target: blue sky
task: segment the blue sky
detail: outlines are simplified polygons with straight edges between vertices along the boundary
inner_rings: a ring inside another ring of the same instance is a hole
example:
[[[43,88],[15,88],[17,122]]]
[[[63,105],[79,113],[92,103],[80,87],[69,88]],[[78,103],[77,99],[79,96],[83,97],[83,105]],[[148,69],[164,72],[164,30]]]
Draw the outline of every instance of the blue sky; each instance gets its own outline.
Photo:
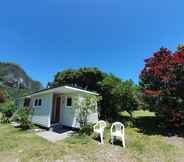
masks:
[[[20,64],[31,77],[36,80],[40,80],[45,86],[48,81],[53,79],[54,74],[58,71],[68,68],[76,68],[86,66],[93,66],[98,67],[104,71],[113,73],[123,79],[131,79],[138,83],[138,76],[144,65],[144,59],[151,55],[154,51],[158,49],[162,46],[175,50],[176,45],[184,42],[184,14],[183,10],[184,2],[183,0],[104,0],[33,0],[29,1],[21,0],[8,0],[4,1],[0,0],[0,61],[11,61]]]

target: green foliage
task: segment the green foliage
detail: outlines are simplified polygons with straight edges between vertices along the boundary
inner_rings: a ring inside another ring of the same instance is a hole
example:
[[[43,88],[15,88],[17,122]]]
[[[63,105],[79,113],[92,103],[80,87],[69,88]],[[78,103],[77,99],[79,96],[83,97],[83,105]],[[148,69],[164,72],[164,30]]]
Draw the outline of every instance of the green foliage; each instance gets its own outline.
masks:
[[[23,107],[23,108],[18,109],[14,114],[11,120],[20,123],[20,127],[25,130],[26,129],[28,129],[32,127],[32,124],[30,118],[32,114],[32,113],[31,109],[27,107]]]
[[[88,115],[92,112],[96,112],[94,111],[97,110],[97,103],[99,99],[99,97],[90,95],[86,96],[84,97],[86,98],[82,98],[76,97],[75,99],[75,103],[74,103],[79,115],[78,116],[78,120],[80,124],[81,128],[86,126],[88,123],[87,124],[87,119]]]
[[[4,92],[1,88],[0,91],[0,103],[4,103],[5,101],[5,97]]]
[[[116,119],[119,112],[123,110],[127,110],[129,112],[137,108],[137,104],[136,95],[137,91],[136,87],[133,83],[133,82],[129,80],[127,81],[123,81],[119,78],[114,76],[115,75],[108,74],[101,71],[97,68],[82,68],[78,69],[70,69],[62,71],[57,73],[53,82],[54,83],[48,83],[51,87],[64,85],[77,86],[77,87],[86,89],[92,91],[98,92],[102,98],[101,102],[100,103],[100,118],[102,118],[108,120],[114,120]]]
[[[6,90],[7,90],[10,97],[13,98],[19,97],[21,95],[25,93],[28,93],[39,90],[43,87],[40,82],[32,80],[22,68],[18,65],[14,63],[6,62],[0,62],[0,86],[1,86]]]
[[[108,76],[100,83],[101,88],[101,92],[103,97],[101,112],[102,113],[100,113],[102,117],[111,121],[116,120],[120,111],[126,111],[130,113],[134,110],[137,109],[138,104],[135,98],[135,91],[133,83],[131,80],[123,81],[116,77],[112,75]]]
[[[93,132],[93,125],[92,124],[88,124],[84,126],[79,130],[79,135],[86,135],[90,136]]]
[[[81,135],[91,135],[93,131],[93,125],[87,122],[87,118],[88,116],[91,112],[95,112],[97,109],[97,102],[100,101],[101,97],[97,96],[87,95],[89,96],[85,96],[85,98],[81,98],[77,97],[75,99],[75,106],[77,110],[78,114],[78,120],[80,124],[80,128],[79,133]]]
[[[5,62],[0,62],[0,111],[2,114],[1,122],[9,122],[9,118],[11,117],[15,110],[15,104],[14,102],[16,98],[29,94],[31,92],[39,90],[42,86],[40,83],[40,82],[32,80],[20,66],[14,63],[8,63],[10,62],[3,63]]]
[[[0,111],[2,114],[1,123],[8,123],[10,118],[13,114],[15,110],[15,103],[13,101],[9,100],[8,100],[5,102],[0,104]]]
[[[106,74],[102,72],[97,68],[81,68],[77,70],[73,69],[68,69],[61,72],[58,72],[55,77],[53,84],[50,86],[57,86],[66,85],[75,86],[86,89],[94,91],[97,91],[99,87],[97,83],[102,80],[105,76]]]
[[[0,123],[5,124],[10,122],[9,118],[7,116],[6,117],[4,113],[1,113],[0,119]]]
[[[147,105],[147,108],[152,111],[155,111],[157,116],[161,118],[162,124],[168,127],[177,128],[184,126],[184,69],[184,45],[179,45],[177,50],[174,54],[169,50],[165,48],[162,48],[158,51],[153,54],[153,56],[145,60],[145,66],[140,75],[140,86],[143,94],[142,97]]]

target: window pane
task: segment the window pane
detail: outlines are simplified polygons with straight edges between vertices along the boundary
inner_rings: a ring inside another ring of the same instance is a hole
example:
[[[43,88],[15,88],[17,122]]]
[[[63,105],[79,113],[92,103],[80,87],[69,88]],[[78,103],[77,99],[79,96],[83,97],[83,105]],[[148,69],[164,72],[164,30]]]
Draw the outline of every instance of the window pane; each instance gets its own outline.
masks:
[[[38,107],[39,106],[43,105],[42,104],[42,99],[39,99]]]
[[[39,105],[38,104],[38,100],[36,98],[34,105],[35,106]]]
[[[29,107],[30,103],[30,98],[25,98],[24,101],[24,107]]]
[[[72,99],[73,98],[69,97],[67,99],[67,106],[72,106]]]

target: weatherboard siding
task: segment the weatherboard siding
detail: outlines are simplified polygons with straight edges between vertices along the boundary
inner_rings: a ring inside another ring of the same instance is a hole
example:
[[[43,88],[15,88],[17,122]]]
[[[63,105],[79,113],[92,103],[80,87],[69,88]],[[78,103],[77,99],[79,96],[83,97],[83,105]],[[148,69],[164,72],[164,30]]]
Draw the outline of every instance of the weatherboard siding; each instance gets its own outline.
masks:
[[[78,124],[77,126],[76,120],[76,116],[75,111],[74,104],[72,104],[72,107],[67,107],[66,103],[67,97],[72,97],[72,102],[73,102],[75,95],[72,94],[68,95],[62,96],[61,102],[62,100],[61,109],[60,120],[63,125],[65,126],[77,128],[80,126]]]
[[[38,95],[32,96],[31,100],[31,104],[33,109],[32,122],[39,125],[46,127],[50,127],[50,119],[52,107],[53,94],[52,93],[48,93],[50,94]],[[38,107],[34,107],[34,101],[37,99],[42,99],[42,105]]]
[[[77,110],[77,107],[76,109],[74,104],[73,103],[72,107],[67,107],[66,104],[66,96],[62,96],[62,103],[61,107],[62,107],[61,109],[60,120],[63,125],[75,128],[79,128],[80,127],[79,118],[79,114]],[[91,112],[88,116],[88,122],[91,123],[96,123],[98,120],[98,114],[96,110],[95,112]],[[74,97],[77,97],[73,95],[69,96],[73,98],[71,99],[74,100]],[[86,97],[83,96],[79,96],[81,97],[81,99]],[[97,111],[97,108],[96,109]]]
[[[98,113],[96,112],[94,113],[90,113],[88,116],[88,122],[93,124],[97,122],[98,120]]]
[[[36,94],[32,95],[31,98],[30,107],[32,108],[33,112],[34,113],[30,116],[30,120],[35,124],[36,124],[49,128],[51,127],[52,110],[53,106],[53,92],[47,92],[49,93],[44,93]],[[61,100],[60,119],[60,123],[64,125],[65,126],[67,126],[75,128],[79,128],[80,126],[79,119],[79,115],[78,110],[75,106],[74,101],[76,97],[80,97],[82,101],[86,96],[85,94],[81,93],[72,93],[70,94],[61,94]],[[88,122],[90,123],[94,123],[98,121],[98,119],[97,106],[95,111],[90,113],[88,117]],[[73,103],[71,107],[69,107],[66,105],[67,97],[72,97],[72,101]],[[36,106],[35,108],[34,104],[36,99],[42,99],[42,105],[40,106]],[[18,107],[22,107],[20,106],[23,105],[24,98],[21,98],[17,104]]]

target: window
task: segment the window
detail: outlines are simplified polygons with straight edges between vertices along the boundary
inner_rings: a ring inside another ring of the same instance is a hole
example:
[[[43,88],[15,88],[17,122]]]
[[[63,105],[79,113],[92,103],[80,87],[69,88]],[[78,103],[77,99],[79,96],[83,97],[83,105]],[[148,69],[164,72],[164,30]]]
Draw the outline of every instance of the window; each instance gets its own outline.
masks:
[[[30,103],[30,98],[25,98],[24,101],[24,107],[29,107]]]
[[[72,105],[72,98],[71,97],[67,97],[66,107],[67,105],[67,107],[71,107]]]
[[[37,105],[38,107],[38,99],[36,99],[34,103],[35,108]]]
[[[38,98],[40,99],[36,98],[38,99],[35,99],[34,103],[34,107],[41,107],[42,105],[42,99]]]
[[[42,106],[42,99],[39,99],[38,106]]]

